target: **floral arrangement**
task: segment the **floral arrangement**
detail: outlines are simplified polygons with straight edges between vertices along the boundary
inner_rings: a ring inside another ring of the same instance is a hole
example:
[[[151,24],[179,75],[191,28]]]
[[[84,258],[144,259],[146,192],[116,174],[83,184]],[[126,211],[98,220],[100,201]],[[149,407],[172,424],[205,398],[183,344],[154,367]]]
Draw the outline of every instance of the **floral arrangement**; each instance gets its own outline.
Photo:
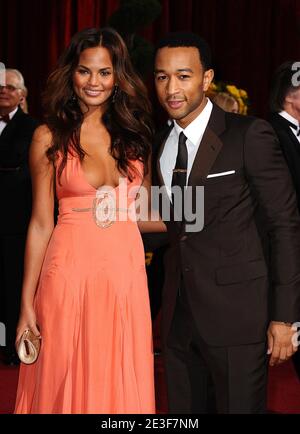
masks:
[[[223,82],[212,82],[207,93],[207,96],[212,97],[216,95],[218,93],[223,92],[228,94],[232,96],[237,100],[239,107],[239,114],[246,115],[248,111],[249,105],[250,105],[247,92],[246,91],[242,89],[238,89],[235,85],[229,84],[227,84]]]

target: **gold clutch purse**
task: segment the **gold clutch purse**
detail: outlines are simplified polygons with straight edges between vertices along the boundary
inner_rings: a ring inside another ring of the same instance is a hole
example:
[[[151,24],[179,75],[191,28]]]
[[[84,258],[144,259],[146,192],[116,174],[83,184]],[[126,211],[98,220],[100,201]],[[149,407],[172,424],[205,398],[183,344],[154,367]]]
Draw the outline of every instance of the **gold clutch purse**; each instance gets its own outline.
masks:
[[[19,342],[17,350],[18,356],[21,362],[25,364],[30,364],[34,363],[37,359],[39,354],[41,343],[41,337],[37,337],[28,329],[24,331],[24,332]]]

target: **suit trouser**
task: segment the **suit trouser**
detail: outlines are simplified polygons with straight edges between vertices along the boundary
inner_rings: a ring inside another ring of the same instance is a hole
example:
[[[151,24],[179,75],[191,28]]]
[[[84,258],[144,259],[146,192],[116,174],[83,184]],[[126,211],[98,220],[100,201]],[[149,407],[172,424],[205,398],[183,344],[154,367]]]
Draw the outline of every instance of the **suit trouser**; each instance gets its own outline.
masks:
[[[23,270],[24,254],[26,235],[21,234],[19,235],[0,235],[0,289],[1,311],[1,322],[4,322],[6,327],[6,347],[8,353],[14,351],[14,346],[17,324],[19,315],[21,294],[23,274]]]
[[[176,307],[169,335],[164,349],[164,353],[168,391],[169,413],[246,413],[264,413],[266,409],[267,379],[267,345],[266,341],[247,345],[224,347],[213,347],[206,344],[201,337],[192,318],[192,313],[187,300],[184,288],[182,288],[181,295],[177,297]],[[237,323],[237,333],[239,332]]]

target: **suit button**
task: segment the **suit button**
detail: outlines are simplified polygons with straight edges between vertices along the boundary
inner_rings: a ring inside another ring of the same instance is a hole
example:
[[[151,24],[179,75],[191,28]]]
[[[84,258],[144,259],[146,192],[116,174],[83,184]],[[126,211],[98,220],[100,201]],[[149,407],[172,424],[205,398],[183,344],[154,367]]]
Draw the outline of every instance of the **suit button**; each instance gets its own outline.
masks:
[[[189,272],[191,270],[190,267],[184,267],[184,270],[185,272]]]
[[[183,235],[182,237],[181,235],[180,241],[185,241],[187,239],[187,235]]]

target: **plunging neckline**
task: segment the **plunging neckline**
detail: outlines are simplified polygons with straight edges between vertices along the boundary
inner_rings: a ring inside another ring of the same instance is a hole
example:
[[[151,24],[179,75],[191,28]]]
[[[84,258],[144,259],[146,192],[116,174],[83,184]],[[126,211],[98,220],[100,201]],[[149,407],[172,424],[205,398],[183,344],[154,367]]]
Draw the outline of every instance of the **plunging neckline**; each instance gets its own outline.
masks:
[[[103,187],[108,187],[112,189],[113,190],[117,190],[120,186],[121,182],[126,179],[127,182],[127,178],[119,176],[121,177],[119,179],[121,180],[118,185],[114,187],[110,185],[106,184],[104,184],[96,188],[88,182],[86,175],[82,166],[81,162],[79,158],[77,158],[81,173],[82,173],[82,177],[87,185],[95,191],[97,191]]]

